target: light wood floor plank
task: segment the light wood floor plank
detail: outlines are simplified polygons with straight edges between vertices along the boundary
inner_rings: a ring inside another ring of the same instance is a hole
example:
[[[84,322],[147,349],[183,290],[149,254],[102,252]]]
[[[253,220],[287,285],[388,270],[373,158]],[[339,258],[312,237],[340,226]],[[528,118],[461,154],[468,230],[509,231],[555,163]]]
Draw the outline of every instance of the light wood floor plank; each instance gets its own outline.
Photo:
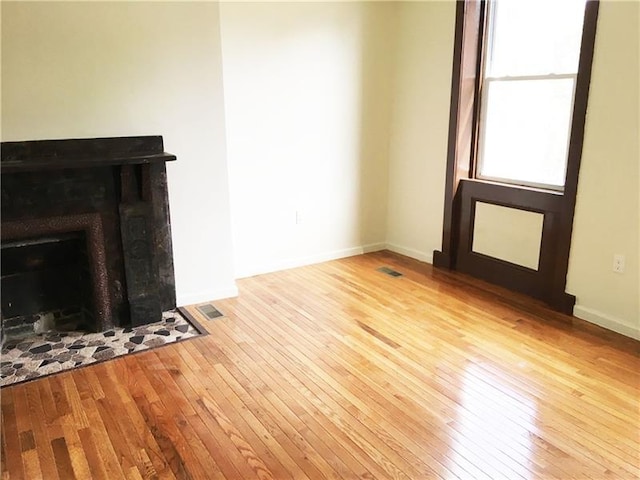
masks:
[[[1,478],[194,479],[236,480],[241,479],[460,479],[640,479],[640,343],[555,312],[524,296],[387,252],[380,252],[239,280],[240,297],[214,302],[225,316],[209,321],[193,306],[188,311],[203,324],[210,335],[1,389]],[[396,279],[375,270],[384,265],[404,274]]]
[[[343,350],[342,352],[338,352],[337,357],[344,357],[348,354]],[[351,360],[353,364],[356,365],[360,363],[360,359],[355,358]],[[385,378],[393,378],[393,371],[388,371],[389,375],[386,375]],[[416,422],[417,420],[419,423],[419,419],[413,419],[412,422]],[[353,384],[351,383],[349,384],[350,388],[353,388]],[[349,362],[346,363],[347,369],[349,366]],[[271,307],[275,309],[275,305]],[[365,375],[361,375],[365,377],[367,376]]]
[[[410,420],[410,423],[415,424],[416,422],[420,423],[420,419],[416,418]],[[393,378],[393,371],[389,371],[385,378]],[[344,351],[340,352],[339,351],[337,357],[345,357],[346,355]],[[354,364],[358,364],[359,360],[357,359],[353,359],[352,362]],[[350,388],[354,388],[353,382],[348,385]],[[349,365],[349,362],[345,363],[348,369]],[[388,389],[391,391],[397,391],[394,389]],[[367,377],[364,374],[363,377]],[[389,400],[393,401],[393,398]]]
[[[273,349],[279,349],[278,345],[282,344],[282,340],[280,337],[276,337],[274,343],[269,347]],[[294,358],[289,354],[293,351],[289,348],[282,352],[283,356],[285,357]],[[300,370],[300,368],[304,370],[306,369],[304,365],[298,362],[296,365]],[[354,414],[357,419],[360,410],[356,407],[354,411]],[[376,434],[384,439],[386,435],[376,431]],[[269,328],[272,336],[275,332],[277,327],[275,328]],[[387,439],[386,442],[388,444],[396,443],[391,439]],[[293,353],[294,357],[296,354],[300,355],[300,353],[294,350]],[[313,362],[309,361],[309,368],[312,368],[312,363]],[[337,395],[337,398],[340,399],[342,395]],[[305,351],[309,352],[309,348],[305,348]],[[362,403],[358,401],[359,405],[363,405]],[[302,358],[302,362],[305,361],[303,356]],[[309,376],[309,371],[305,374]],[[336,378],[337,376],[340,374],[336,374]],[[350,387],[354,387],[351,384]],[[329,392],[333,392],[330,389]],[[346,407],[348,410],[349,406]]]

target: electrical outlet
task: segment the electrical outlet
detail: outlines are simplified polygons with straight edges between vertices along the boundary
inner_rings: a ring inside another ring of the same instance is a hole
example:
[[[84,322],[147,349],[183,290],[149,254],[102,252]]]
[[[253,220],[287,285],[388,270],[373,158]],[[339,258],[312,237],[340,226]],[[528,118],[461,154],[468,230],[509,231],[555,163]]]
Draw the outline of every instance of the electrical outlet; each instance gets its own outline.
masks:
[[[613,271],[617,273],[624,273],[625,263],[625,259],[624,255],[620,254],[614,254],[613,261]]]
[[[303,222],[303,216],[301,211],[300,210],[296,210],[295,215],[295,220],[297,226]]]

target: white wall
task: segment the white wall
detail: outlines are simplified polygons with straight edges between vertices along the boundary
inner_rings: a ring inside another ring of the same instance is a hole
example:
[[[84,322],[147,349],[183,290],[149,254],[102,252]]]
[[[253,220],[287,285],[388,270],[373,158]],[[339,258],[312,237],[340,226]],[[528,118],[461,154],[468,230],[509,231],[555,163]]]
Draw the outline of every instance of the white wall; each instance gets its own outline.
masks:
[[[2,141],[20,140],[163,134],[166,150],[177,155],[178,161],[168,166],[168,177],[178,303],[186,304],[234,295],[225,141],[218,3],[135,3],[27,2],[15,3],[2,1]]]
[[[431,263],[433,251],[441,249],[448,127],[455,20],[455,2],[403,2],[398,4],[396,65],[394,74],[392,120],[390,135],[389,185],[387,242],[391,250]]]
[[[394,8],[393,4],[351,3],[227,3],[221,4],[222,47],[234,249],[238,276],[246,276],[326,259],[361,253],[363,249],[380,248],[385,240],[386,220],[391,61]]]
[[[639,184],[640,150],[639,144],[640,124],[639,114],[640,108],[640,38],[639,33],[640,3],[602,1],[600,5],[588,108],[573,233],[567,289],[578,297],[574,315],[640,339],[640,232]],[[612,272],[613,254],[625,254],[626,259],[625,272],[621,274]]]

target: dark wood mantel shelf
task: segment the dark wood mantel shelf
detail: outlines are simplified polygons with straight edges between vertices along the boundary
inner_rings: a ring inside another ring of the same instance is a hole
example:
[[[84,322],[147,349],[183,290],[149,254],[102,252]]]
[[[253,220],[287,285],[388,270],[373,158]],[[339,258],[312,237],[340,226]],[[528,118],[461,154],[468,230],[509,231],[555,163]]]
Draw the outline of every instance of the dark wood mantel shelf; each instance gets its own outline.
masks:
[[[176,160],[176,156],[164,151],[162,136],[145,136],[141,137],[125,137],[61,140],[52,140],[13,142],[2,142],[0,167],[2,173],[13,173],[71,168],[79,168],[160,163]]]

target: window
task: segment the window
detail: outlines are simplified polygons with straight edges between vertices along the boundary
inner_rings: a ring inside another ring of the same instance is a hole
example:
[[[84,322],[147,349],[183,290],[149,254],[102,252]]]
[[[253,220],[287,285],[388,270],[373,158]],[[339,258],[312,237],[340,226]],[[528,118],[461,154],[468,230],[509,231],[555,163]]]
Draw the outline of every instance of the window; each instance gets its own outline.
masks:
[[[573,0],[529,2],[497,0],[488,3],[484,61],[480,83],[480,119],[476,178],[558,190],[562,190],[565,183],[568,151],[585,8],[585,0]]]

